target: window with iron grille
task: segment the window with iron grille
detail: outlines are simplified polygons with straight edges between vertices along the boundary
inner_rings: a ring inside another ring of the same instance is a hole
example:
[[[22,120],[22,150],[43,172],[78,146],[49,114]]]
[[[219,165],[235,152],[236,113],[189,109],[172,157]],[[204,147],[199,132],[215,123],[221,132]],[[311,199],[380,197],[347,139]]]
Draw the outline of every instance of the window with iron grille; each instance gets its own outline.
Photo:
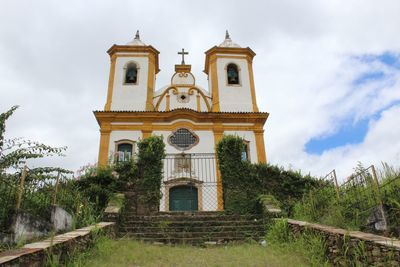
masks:
[[[173,133],[169,136],[168,141],[171,145],[180,150],[187,150],[197,144],[199,140],[198,136],[189,130],[184,128],[180,128]]]

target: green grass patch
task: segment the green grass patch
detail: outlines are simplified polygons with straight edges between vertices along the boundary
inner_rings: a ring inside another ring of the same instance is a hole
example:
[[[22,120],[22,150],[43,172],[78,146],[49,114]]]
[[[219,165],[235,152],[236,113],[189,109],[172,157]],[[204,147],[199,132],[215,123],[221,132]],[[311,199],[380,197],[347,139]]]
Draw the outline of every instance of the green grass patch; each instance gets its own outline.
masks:
[[[258,244],[252,244],[232,245],[201,248],[203,247],[183,246],[153,245],[127,239],[113,240],[103,237],[101,237],[93,248],[84,253],[79,254],[74,257],[73,261],[67,264],[67,266],[105,266],[109,267],[116,266],[272,266],[278,266],[287,267],[294,266],[298,267],[305,266],[310,266],[310,262],[305,255],[298,251],[288,250],[288,247],[264,247]]]

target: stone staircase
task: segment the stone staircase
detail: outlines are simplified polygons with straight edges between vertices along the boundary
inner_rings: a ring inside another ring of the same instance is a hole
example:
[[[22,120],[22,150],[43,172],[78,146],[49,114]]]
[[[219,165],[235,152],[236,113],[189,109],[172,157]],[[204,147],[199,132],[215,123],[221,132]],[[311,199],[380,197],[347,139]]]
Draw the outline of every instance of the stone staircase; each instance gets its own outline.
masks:
[[[191,244],[195,245],[214,244],[223,244],[229,242],[241,242],[249,240],[261,241],[265,235],[265,220],[259,216],[249,215],[226,215],[220,212],[161,212],[151,215],[137,215],[137,213],[128,209],[122,215],[119,222],[119,235],[149,242],[180,244]]]

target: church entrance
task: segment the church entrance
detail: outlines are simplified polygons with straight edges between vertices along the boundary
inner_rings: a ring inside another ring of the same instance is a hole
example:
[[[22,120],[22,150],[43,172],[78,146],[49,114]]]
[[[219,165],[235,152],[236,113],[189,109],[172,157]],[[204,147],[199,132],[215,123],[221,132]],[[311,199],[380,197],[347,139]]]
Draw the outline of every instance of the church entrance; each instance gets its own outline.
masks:
[[[172,211],[197,211],[198,209],[198,190],[197,188],[192,186],[183,185],[181,186],[176,186],[171,188],[169,192],[169,210]]]

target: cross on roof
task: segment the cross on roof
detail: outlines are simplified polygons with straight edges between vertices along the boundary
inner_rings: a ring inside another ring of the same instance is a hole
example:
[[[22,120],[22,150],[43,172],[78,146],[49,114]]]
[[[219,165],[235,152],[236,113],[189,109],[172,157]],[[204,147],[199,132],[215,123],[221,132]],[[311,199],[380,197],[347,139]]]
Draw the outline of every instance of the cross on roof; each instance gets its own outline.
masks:
[[[178,52],[179,55],[182,55],[182,60],[181,64],[184,65],[185,65],[184,56],[189,54],[189,52],[185,52],[183,48],[182,47],[182,52]]]

